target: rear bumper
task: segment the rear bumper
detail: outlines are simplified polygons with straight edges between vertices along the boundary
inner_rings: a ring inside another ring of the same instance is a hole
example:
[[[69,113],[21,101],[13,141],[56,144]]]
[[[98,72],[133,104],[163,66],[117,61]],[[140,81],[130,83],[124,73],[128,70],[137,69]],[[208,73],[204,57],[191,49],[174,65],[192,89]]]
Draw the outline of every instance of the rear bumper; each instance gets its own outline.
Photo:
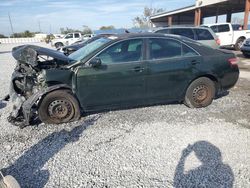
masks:
[[[238,66],[234,66],[236,67],[232,67],[233,70],[229,72],[227,72],[225,73],[223,78],[221,80],[221,90],[223,91],[228,90],[233,87],[234,87],[237,82],[239,78],[239,70]]]

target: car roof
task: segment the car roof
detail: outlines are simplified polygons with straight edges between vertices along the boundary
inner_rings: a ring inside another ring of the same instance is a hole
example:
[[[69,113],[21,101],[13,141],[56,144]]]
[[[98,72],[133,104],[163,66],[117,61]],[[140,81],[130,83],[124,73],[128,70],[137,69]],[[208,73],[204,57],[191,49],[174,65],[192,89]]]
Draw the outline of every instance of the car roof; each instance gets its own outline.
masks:
[[[155,33],[151,33],[147,32],[149,33],[132,33],[120,34],[116,34],[106,38],[114,37],[113,38],[113,39],[118,40],[128,39],[137,38],[143,38],[160,37],[169,38],[182,40],[187,39],[187,40],[191,40],[186,37],[177,35],[169,34]]]
[[[208,28],[201,26],[173,26],[169,27],[164,27],[158,28],[154,31],[157,31],[167,29],[184,29],[182,28],[187,29],[208,29]]]

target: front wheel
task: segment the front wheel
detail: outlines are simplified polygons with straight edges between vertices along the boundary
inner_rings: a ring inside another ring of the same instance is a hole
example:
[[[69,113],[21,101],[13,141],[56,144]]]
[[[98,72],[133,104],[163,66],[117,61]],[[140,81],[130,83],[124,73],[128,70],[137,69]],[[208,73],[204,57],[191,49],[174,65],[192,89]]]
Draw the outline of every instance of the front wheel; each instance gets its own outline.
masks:
[[[43,98],[39,106],[38,111],[38,115],[40,120],[45,123],[49,124],[53,124],[66,123],[72,121],[78,120],[80,117],[80,109],[77,101],[70,91],[66,90],[57,90],[50,93],[49,93]]]
[[[200,108],[209,106],[212,102],[214,98],[215,94],[215,85],[213,81],[208,78],[204,77],[202,77],[193,81],[188,88],[186,92],[184,103],[186,105],[191,108]]]

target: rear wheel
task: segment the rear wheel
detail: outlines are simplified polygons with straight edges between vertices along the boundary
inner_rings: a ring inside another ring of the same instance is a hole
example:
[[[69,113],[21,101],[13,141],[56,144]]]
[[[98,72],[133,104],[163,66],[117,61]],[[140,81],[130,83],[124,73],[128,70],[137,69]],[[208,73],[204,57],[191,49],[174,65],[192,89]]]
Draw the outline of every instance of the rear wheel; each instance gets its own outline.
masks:
[[[239,38],[236,42],[235,46],[235,50],[239,51],[245,39],[243,38]]]
[[[200,108],[208,106],[211,104],[214,98],[215,94],[215,85],[213,81],[208,78],[204,77],[201,77],[192,82],[188,88],[186,92],[184,103],[186,105],[191,108]]]
[[[0,181],[0,188],[20,188],[20,186],[18,182],[17,182],[15,178],[9,175],[7,176],[5,176],[3,180],[2,178]]]
[[[48,124],[53,124],[66,123],[72,121],[78,120],[80,117],[80,109],[77,101],[70,91],[66,90],[57,90],[47,94],[42,100],[38,110],[38,115],[41,121]]]

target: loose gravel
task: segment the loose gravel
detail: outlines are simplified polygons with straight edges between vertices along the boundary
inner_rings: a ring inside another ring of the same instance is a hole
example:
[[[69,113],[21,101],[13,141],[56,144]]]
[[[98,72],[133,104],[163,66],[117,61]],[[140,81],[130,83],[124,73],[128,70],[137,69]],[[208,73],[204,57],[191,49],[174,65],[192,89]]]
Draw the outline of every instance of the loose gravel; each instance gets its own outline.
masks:
[[[164,105],[116,111],[89,115],[77,122],[59,125],[49,125],[41,124],[37,126],[31,126],[21,129],[10,124],[6,119],[11,109],[8,101],[0,101],[0,166],[5,174],[10,174],[16,177],[22,187],[32,187],[36,188],[45,187],[196,187],[250,187],[250,82],[248,69],[244,69],[243,76],[229,94],[214,101],[212,105],[203,109],[190,109],[183,105],[179,104]],[[9,82],[15,63],[10,52],[13,45],[0,44],[0,100],[8,93]],[[37,44],[46,46],[44,43]]]

